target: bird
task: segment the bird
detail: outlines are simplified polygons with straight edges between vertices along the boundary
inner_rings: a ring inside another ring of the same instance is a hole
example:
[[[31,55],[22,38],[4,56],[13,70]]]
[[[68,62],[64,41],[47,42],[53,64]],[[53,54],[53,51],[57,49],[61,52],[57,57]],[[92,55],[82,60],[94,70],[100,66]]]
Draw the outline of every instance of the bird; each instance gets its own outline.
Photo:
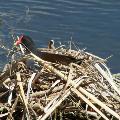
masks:
[[[46,52],[39,50],[41,49],[36,48],[36,46],[34,42],[31,38],[32,37],[30,37],[26,35],[21,35],[16,41],[14,45],[18,46],[19,44],[23,49],[25,54],[29,54],[31,52],[42,59],[48,62],[57,63],[65,65],[70,65],[68,64],[78,62],[78,59],[77,61],[74,57],[70,56],[63,55],[51,53]],[[50,43],[52,43],[53,46],[54,42],[54,41],[51,40]],[[79,62],[80,63],[83,61],[81,60],[79,60]]]
[[[55,40],[50,40],[48,44],[48,49],[52,49],[55,50],[54,41]]]

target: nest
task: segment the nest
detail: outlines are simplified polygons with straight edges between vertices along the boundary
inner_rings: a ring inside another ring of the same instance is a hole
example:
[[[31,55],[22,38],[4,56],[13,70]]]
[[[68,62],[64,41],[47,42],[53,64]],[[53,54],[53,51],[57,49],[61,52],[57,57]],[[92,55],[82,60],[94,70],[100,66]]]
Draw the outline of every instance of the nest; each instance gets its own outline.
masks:
[[[67,56],[73,56],[76,60],[81,59],[83,60],[80,64],[76,63],[71,63],[68,65],[63,65],[59,63],[52,63],[43,60],[34,54],[32,53],[10,63],[6,65],[6,69],[1,73],[0,78],[0,119],[3,120],[7,119],[8,120],[22,120],[26,119],[35,120],[43,120],[50,119],[59,120],[57,119],[64,120],[73,119],[80,120],[78,119],[91,120],[96,119],[98,120],[103,119],[107,120],[114,119],[120,119],[120,91],[119,93],[120,82],[117,78],[113,78],[108,68],[105,64],[106,60],[92,54],[85,52],[81,50],[77,51],[69,49],[60,48],[60,49],[51,50],[49,49],[43,49],[41,50],[50,53],[57,54],[61,54]]]

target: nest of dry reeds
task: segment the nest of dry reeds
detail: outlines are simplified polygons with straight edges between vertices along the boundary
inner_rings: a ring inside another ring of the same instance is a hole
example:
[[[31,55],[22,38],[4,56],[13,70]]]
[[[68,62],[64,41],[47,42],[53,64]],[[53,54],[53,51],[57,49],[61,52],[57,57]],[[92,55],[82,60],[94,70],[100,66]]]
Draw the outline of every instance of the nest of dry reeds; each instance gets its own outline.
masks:
[[[81,64],[73,63],[68,64],[70,65],[64,65],[57,63],[52,63],[43,60],[34,54],[32,53],[10,63],[6,65],[6,69],[0,74],[0,119],[3,120],[26,120],[24,119],[31,120],[44,120],[48,119],[57,120],[70,120],[74,119],[79,120],[81,119],[88,120],[98,119],[96,120],[106,119],[104,120],[120,119],[120,82],[117,78],[113,78],[108,68],[105,64],[106,60],[92,54],[85,52],[81,50],[77,51],[69,49],[64,49],[61,47],[60,49],[52,50],[46,49],[42,49],[43,51],[50,52],[56,54],[61,54],[67,56],[71,56],[77,59],[81,59],[83,60]]]

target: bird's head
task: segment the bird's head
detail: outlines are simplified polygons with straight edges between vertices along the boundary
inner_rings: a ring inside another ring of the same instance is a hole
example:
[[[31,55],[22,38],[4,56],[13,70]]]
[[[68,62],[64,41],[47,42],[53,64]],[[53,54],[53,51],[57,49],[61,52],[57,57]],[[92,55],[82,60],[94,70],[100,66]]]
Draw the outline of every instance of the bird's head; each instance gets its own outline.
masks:
[[[50,40],[50,44],[53,45],[54,45],[54,40]]]
[[[21,47],[26,50],[28,51],[32,51],[30,52],[34,51],[35,47],[35,45],[33,41],[30,37],[25,35],[21,35],[21,36],[17,38],[16,42],[13,44],[17,46],[20,45],[20,47]]]
[[[48,44],[48,48],[51,49],[55,49],[54,44],[54,40],[50,40]]]

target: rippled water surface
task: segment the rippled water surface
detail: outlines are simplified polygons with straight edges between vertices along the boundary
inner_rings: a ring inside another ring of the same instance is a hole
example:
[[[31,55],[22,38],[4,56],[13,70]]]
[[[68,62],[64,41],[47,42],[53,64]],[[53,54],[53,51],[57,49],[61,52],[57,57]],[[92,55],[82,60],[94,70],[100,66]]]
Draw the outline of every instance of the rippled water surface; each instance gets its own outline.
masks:
[[[106,58],[113,54],[113,57],[109,59],[108,65],[113,73],[120,72],[120,16],[120,0],[0,0],[0,39],[2,39],[7,47],[11,47],[13,41],[11,39],[11,34],[15,32],[15,35],[19,35],[23,33],[28,35],[32,37],[36,43],[38,47],[46,47],[49,39],[54,39],[57,44],[59,40],[60,41],[69,41],[72,35],[73,40],[78,47],[82,49],[86,47],[88,51],[101,57]],[[5,51],[0,48],[0,66],[2,67],[4,60],[4,65],[7,61],[5,55]]]

